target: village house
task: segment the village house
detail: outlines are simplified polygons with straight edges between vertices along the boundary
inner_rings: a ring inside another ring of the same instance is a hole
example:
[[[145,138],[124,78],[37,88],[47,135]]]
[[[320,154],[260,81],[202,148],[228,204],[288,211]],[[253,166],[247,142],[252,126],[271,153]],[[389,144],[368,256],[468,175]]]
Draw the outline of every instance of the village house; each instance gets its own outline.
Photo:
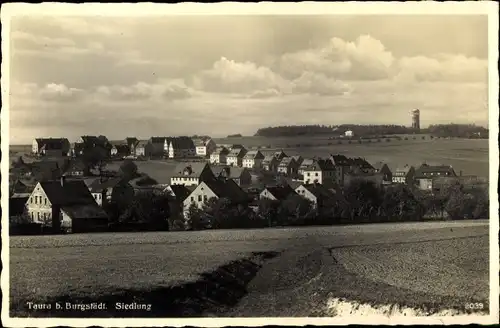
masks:
[[[457,176],[455,172],[451,166],[443,165],[432,165],[422,164],[415,172],[414,179],[416,182],[419,189],[424,190],[432,190],[433,186],[433,179],[437,177],[455,177]]]
[[[65,177],[61,177],[60,181],[56,180],[41,182],[37,184],[26,203],[28,215],[34,223],[39,223],[45,226],[52,227],[55,231],[76,232],[82,232],[102,230],[107,229],[108,219],[107,215],[98,205],[83,181],[66,181]]]
[[[168,156],[168,144],[167,137],[152,137],[147,141],[150,145],[150,157],[159,158],[169,157]]]
[[[70,144],[67,138],[35,138],[32,143],[32,153],[36,155],[49,156],[66,156],[70,155]]]
[[[303,177],[304,173],[304,169],[305,169],[309,166],[313,164],[314,164],[315,159],[308,158],[304,158],[306,159],[303,159],[299,167],[298,171],[298,175]]]
[[[267,199],[275,201],[283,201],[292,195],[296,194],[293,188],[288,185],[289,184],[283,184],[285,185],[273,186],[269,186],[267,187],[260,193],[259,198],[262,199]]]
[[[345,172],[344,181],[344,187],[348,187],[349,185],[355,181],[372,182],[377,187],[381,187],[383,184],[383,175],[378,173],[374,173],[361,171],[357,170],[352,170]]]
[[[252,176],[250,172],[247,168],[243,168],[228,166],[213,166],[211,168],[213,173],[216,178],[225,179],[230,179],[234,181],[238,186],[242,187],[250,185],[252,182]]]
[[[383,184],[387,185],[392,183],[392,172],[388,166],[388,165],[382,162],[378,162],[373,165],[375,173],[380,174],[382,174]]]
[[[126,137],[123,143],[127,145],[129,149],[129,153],[126,155],[132,155],[132,157],[135,153],[135,148],[139,142],[139,140],[135,137]]]
[[[137,142],[133,155],[133,156],[138,157],[150,157],[152,153],[151,148],[152,150],[152,145],[146,140],[141,140]]]
[[[320,209],[324,206],[338,202],[338,197],[335,190],[327,187],[327,186],[319,184],[304,184],[306,185],[301,185],[295,189],[296,193],[308,200],[312,203],[315,209]]]
[[[217,146],[213,139],[206,137],[202,138],[192,139],[196,148],[196,156],[203,157],[209,157],[216,150]]]
[[[351,138],[354,137],[354,134],[352,130],[348,130],[346,131],[345,132],[345,137]]]
[[[337,154],[333,154],[328,158],[331,160],[335,167],[335,174],[336,184],[339,186],[344,186],[344,178],[346,174],[350,169],[351,165],[351,160],[347,157],[345,155]]]
[[[187,186],[200,184],[203,181],[216,179],[210,167],[207,163],[197,162],[193,162],[191,163],[182,163],[178,164],[173,173],[171,180],[171,185],[185,185]]]
[[[392,181],[393,183],[402,184],[413,185],[415,172],[415,168],[414,167],[407,164],[405,166],[401,168],[397,168],[394,172],[392,176]]]
[[[116,144],[112,146],[111,151],[111,156],[113,157],[117,157],[121,158],[130,154],[130,149],[128,145],[126,144]]]
[[[34,162],[30,164],[31,172],[29,176],[34,178],[37,181],[43,181],[57,179],[62,175],[62,167],[58,161],[52,160],[46,160]]]
[[[281,161],[278,166],[278,173],[293,177],[297,175],[298,173],[299,166],[292,157],[284,157]]]
[[[374,174],[376,170],[375,169],[370,163],[363,158],[358,157],[356,158],[349,159],[350,165],[350,171],[353,172],[358,172],[370,174]]]
[[[74,152],[75,156],[81,156],[87,150],[97,148],[103,152],[106,157],[111,157],[111,150],[112,146],[106,137],[101,135],[99,136],[91,136],[87,135],[85,136],[81,136],[78,140],[74,145]]]
[[[103,206],[103,204],[112,202],[119,202],[125,204],[129,202],[133,197],[134,195],[134,189],[131,184],[124,180],[120,178],[101,178],[96,180],[88,187],[98,206]]]
[[[262,162],[262,166],[265,171],[267,171],[275,173],[278,171],[279,161],[274,155],[266,155]]]
[[[217,199],[226,198],[233,204],[241,204],[249,202],[248,195],[232,180],[228,180],[214,179],[201,182],[190,194],[183,202],[184,212],[185,217],[188,217],[190,207],[194,203],[198,208],[202,208],[207,201],[213,198]]]
[[[181,218],[183,214],[184,200],[187,199],[190,194],[195,190],[197,186],[174,185],[170,185],[164,189],[164,192],[167,196],[169,200],[170,214],[170,218]]]
[[[34,186],[29,182],[25,180],[17,179],[13,181],[9,181],[9,192],[11,196],[17,195],[21,195],[30,194],[34,188]]]
[[[230,152],[227,157],[227,163],[228,165],[241,167],[243,163],[243,159],[247,152],[248,151],[244,148],[238,148],[234,149],[234,147]]]
[[[299,166],[299,169],[304,159],[302,156],[298,155],[293,155],[295,156],[291,156]]]
[[[64,175],[70,177],[81,177],[89,175],[90,172],[85,172],[88,170],[87,169],[83,161],[76,159],[72,159],[74,160],[71,160],[67,167],[64,171]]]
[[[265,157],[259,150],[251,150],[253,151],[248,151],[244,157],[243,158],[243,167],[248,168],[260,168],[262,167],[262,163]]]
[[[303,169],[303,182],[306,184],[318,183],[319,184],[326,184],[333,185],[335,181],[335,167],[331,161],[327,159],[317,159],[313,161],[314,162]]]
[[[288,155],[282,150],[278,151],[277,150],[274,154],[275,157],[280,163],[282,159],[288,157]]]
[[[196,148],[194,143],[192,139],[186,136],[181,136],[179,137],[168,137],[165,142],[165,148],[167,157],[172,159],[177,158],[191,158],[196,157]]]
[[[229,150],[227,148],[223,147],[218,147],[210,156],[210,163],[213,164],[227,164],[227,155],[229,154]]]

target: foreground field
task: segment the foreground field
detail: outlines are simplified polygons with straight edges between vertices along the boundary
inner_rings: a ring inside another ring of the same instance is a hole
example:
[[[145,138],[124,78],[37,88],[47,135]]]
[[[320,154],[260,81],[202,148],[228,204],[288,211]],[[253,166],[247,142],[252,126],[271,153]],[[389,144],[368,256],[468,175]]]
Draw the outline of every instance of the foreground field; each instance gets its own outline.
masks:
[[[155,311],[148,313],[133,313],[137,316],[162,315],[166,316],[199,315],[241,315],[245,316],[326,315],[326,301],[335,296],[374,304],[397,303],[414,307],[424,304],[436,308],[445,307],[460,308],[466,300],[487,303],[489,290],[488,283],[488,223],[483,221],[467,222],[452,222],[366,225],[360,226],[295,228],[236,231],[212,231],[171,233],[107,234],[19,237],[10,237],[10,294],[12,315],[44,316],[44,312],[34,312],[27,309],[26,302],[47,300],[58,301],[67,299],[111,302],[116,299],[137,300],[152,303]],[[233,299],[232,304],[221,304],[209,309],[198,304],[218,297],[204,293],[221,288],[222,299]],[[171,288],[192,282],[197,295]],[[215,275],[206,273],[235,260],[240,267],[228,267]],[[265,261],[255,259],[256,254],[273,254]],[[119,314],[111,311],[92,314],[99,316],[115,316]],[[205,296],[195,306],[191,302],[199,297],[200,289]],[[231,280],[219,281],[233,271]],[[219,287],[207,288],[207,280]],[[190,305],[179,306],[182,301],[191,300]],[[238,288],[237,297],[230,291]],[[85,316],[89,313],[80,312],[77,316]]]

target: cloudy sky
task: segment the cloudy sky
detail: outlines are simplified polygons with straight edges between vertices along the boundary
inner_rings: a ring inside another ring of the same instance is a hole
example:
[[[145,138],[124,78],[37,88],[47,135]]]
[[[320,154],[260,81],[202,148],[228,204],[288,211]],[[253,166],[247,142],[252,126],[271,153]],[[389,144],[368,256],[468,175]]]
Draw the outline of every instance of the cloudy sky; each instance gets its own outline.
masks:
[[[34,136],[65,136],[74,141],[81,134],[104,134],[113,140],[133,135],[144,138],[154,135],[180,135],[203,134],[222,136],[232,133],[253,134],[259,127],[292,124],[410,124],[409,110],[420,108],[422,125],[451,122],[487,125],[487,16],[299,16],[173,16],[134,18],[53,17],[37,15],[11,18],[11,80],[10,117],[11,143],[29,143]]]

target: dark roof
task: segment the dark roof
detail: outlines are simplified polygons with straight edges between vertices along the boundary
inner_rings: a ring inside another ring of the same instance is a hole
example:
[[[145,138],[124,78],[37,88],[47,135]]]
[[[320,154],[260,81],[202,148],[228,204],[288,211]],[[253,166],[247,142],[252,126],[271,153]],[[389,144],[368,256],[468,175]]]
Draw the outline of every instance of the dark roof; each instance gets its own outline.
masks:
[[[372,165],[374,169],[379,170],[381,170],[382,169],[384,165],[386,165],[385,163],[381,162],[376,162],[376,163]]]
[[[281,185],[283,186],[279,186],[267,187],[266,190],[270,193],[278,200],[283,200],[295,193],[294,189],[288,185]]]
[[[414,166],[405,165],[405,166],[401,168],[401,167],[396,168],[395,173],[402,173],[407,174],[413,167]]]
[[[168,137],[166,138],[168,143],[172,143],[172,146],[176,149],[192,149],[196,148],[192,139],[186,136],[181,136],[179,137]]]
[[[374,167],[367,161],[363,158],[357,157],[359,158],[354,158],[350,160],[352,166],[356,166],[363,169],[373,169]]]
[[[25,210],[25,206],[28,199],[28,197],[12,197],[10,198],[9,199],[9,215],[10,217],[14,216],[18,216],[23,214]]]
[[[225,147],[219,147],[212,153],[216,155],[222,154],[225,155],[229,154],[229,150]]]
[[[128,152],[130,148],[129,149],[129,145],[125,144],[118,144],[113,146],[115,147],[113,148],[116,148],[118,153],[126,153]]]
[[[296,163],[294,159],[291,157],[284,157],[281,161],[279,165],[280,166],[288,166],[294,163]]]
[[[428,177],[431,173],[436,174],[442,174],[446,175],[447,172],[449,177],[450,176],[456,176],[456,175],[452,167],[453,166],[441,165],[430,165],[424,164],[418,168],[415,173],[415,178],[419,178]]]
[[[174,170],[173,173],[172,177],[200,177],[201,174],[205,168],[208,164],[204,162],[187,162],[183,163],[179,163]]]
[[[105,180],[101,181],[101,179],[97,179],[92,182],[89,187],[90,191],[94,193],[101,192],[106,189],[113,188],[120,184],[126,184],[126,182],[120,178],[112,178]]]
[[[128,137],[125,139],[125,143],[130,147],[137,144],[139,140],[135,137]]]
[[[170,189],[171,189],[177,201],[182,202],[187,198],[192,191],[184,185],[170,185]]]
[[[74,205],[65,205],[60,208],[73,219],[85,218],[86,219],[107,219],[107,215],[105,211],[100,207],[96,204],[78,204]]]
[[[230,179],[226,180],[218,179],[203,181],[219,198],[227,198],[233,201],[242,201],[247,200],[248,196],[234,181]]]
[[[350,160],[345,155],[337,154],[332,154],[330,157],[334,164],[334,165],[345,166],[350,165]]]
[[[263,164],[269,164],[273,162],[277,162],[277,158],[273,155],[267,155],[263,160]]]
[[[326,199],[331,198],[335,198],[336,195],[332,190],[325,186],[321,184],[307,184],[302,186],[305,188],[315,196],[318,198]]]
[[[245,156],[246,152],[247,152],[245,148],[233,148],[228,155],[230,157],[241,157],[241,158]]]
[[[43,147],[47,150],[56,150],[61,149],[63,148],[65,144],[69,144],[69,143],[68,139],[64,138],[37,138],[36,140],[38,144],[39,147]]]
[[[54,205],[67,205],[65,206],[73,205],[77,205],[96,204],[94,199],[89,190],[83,181],[76,180],[72,181],[66,181],[62,184],[57,179],[52,181],[40,182],[40,185],[43,189],[50,201]]]
[[[167,137],[152,137],[149,139],[150,143],[154,144],[158,144],[159,143],[164,144],[165,140],[167,140]]]
[[[308,165],[303,168],[306,172],[308,170],[312,170],[316,171],[319,170],[323,171],[334,170],[335,168],[332,161],[331,160],[323,159],[315,159],[312,164]]]
[[[258,150],[254,150],[247,152],[245,156],[243,157],[246,159],[264,159],[264,155]]]
[[[77,171],[84,171],[85,169],[85,164],[80,160],[74,160],[70,162],[67,170],[66,171],[66,172]]]

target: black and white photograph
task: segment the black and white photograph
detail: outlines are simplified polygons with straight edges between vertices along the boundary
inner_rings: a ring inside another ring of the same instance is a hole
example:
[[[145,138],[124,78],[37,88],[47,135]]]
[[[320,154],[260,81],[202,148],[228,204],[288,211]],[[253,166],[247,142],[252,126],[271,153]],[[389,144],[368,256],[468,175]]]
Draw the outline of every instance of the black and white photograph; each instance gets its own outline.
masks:
[[[286,324],[499,323],[498,184],[498,3],[491,1],[436,2],[296,3],[62,4],[56,3],[2,5],[2,108],[1,113],[2,181],[2,323],[9,327],[77,325],[125,326],[208,326]]]

